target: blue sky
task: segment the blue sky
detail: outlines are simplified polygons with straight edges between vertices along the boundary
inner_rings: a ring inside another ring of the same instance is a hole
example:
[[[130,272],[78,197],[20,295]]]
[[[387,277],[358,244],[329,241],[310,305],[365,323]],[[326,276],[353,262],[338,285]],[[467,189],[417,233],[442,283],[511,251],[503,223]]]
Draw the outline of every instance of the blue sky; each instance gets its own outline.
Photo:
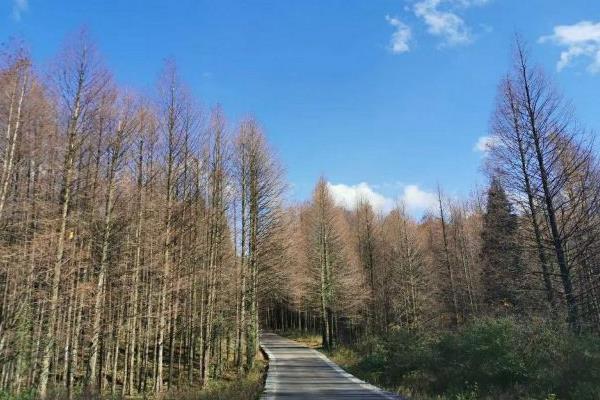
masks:
[[[22,36],[29,44],[35,59],[42,64],[55,54],[65,36],[83,24],[88,26],[119,82],[142,89],[152,87],[165,57],[175,57],[185,80],[205,105],[221,103],[233,123],[249,114],[257,116],[283,162],[292,187],[290,197],[296,200],[306,199],[321,173],[331,182],[338,201],[349,206],[358,193],[368,197],[379,209],[387,209],[398,198],[403,198],[416,214],[429,203],[438,181],[450,195],[465,196],[477,185],[486,183],[480,169],[483,152],[476,149],[487,132],[498,81],[509,65],[512,36],[516,30],[529,42],[534,57],[551,74],[567,97],[572,99],[578,117],[588,129],[600,129],[600,2],[587,0],[315,0],[229,1],[88,0],[84,1],[0,0],[0,41],[12,36]]]

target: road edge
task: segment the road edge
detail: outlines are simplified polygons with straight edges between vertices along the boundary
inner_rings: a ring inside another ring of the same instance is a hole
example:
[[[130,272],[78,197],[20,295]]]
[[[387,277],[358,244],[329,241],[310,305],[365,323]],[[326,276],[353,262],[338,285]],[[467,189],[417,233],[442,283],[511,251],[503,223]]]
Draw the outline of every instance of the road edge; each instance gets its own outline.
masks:
[[[376,386],[362,380],[351,374],[329,359],[326,355],[319,351],[314,349],[310,349],[317,353],[318,356],[331,367],[339,373],[345,377],[353,382],[358,384],[362,387],[376,392],[380,394],[384,397],[389,400],[401,400],[402,397],[384,390]]]
[[[259,347],[265,356],[267,361],[267,364],[265,372],[266,376],[264,383],[263,390],[259,399],[262,400],[274,400],[276,396],[277,385],[272,376],[270,372],[274,372],[275,366],[273,362],[275,358],[274,354],[264,347],[262,343],[259,343]]]

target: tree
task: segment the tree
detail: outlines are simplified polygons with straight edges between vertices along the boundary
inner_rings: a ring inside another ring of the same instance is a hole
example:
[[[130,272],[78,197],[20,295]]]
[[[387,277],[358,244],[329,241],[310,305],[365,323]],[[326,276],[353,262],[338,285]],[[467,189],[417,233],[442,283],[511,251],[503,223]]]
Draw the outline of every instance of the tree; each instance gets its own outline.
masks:
[[[451,297],[451,320],[453,325],[457,325],[460,320],[458,297],[454,266],[451,260],[448,236],[447,221],[441,190],[438,186],[438,200],[443,248],[443,264],[447,273],[449,295],[448,293],[445,297]]]
[[[261,283],[258,279],[268,279],[278,263],[282,261],[282,228],[281,221],[283,184],[281,168],[275,160],[267,146],[265,139],[256,121],[249,119],[242,122],[235,143],[236,156],[234,169],[237,180],[241,208],[240,219],[240,287],[239,335],[244,330],[246,346],[246,369],[252,368],[258,348],[259,314],[259,303]],[[238,353],[241,353],[241,337],[238,337]],[[238,354],[238,363],[241,367],[241,354]]]
[[[544,241],[542,227],[540,221],[540,211],[533,180],[535,175],[532,169],[532,160],[529,143],[526,138],[520,111],[513,82],[509,77],[501,82],[497,108],[493,116],[492,129],[495,145],[491,147],[490,165],[498,179],[502,179],[505,185],[517,193],[521,193],[525,196],[515,196],[515,201],[529,218],[533,238],[534,248],[538,258],[546,294],[547,302],[551,312],[555,312],[557,307],[552,278],[553,272],[553,266],[549,261]],[[522,197],[526,198],[523,202]]]
[[[105,292],[106,278],[110,261],[109,256],[111,241],[114,234],[114,224],[115,202],[118,195],[117,188],[118,175],[123,167],[124,158],[129,146],[129,140],[137,129],[134,106],[131,99],[121,95],[120,99],[110,96],[116,107],[106,112],[113,114],[108,116],[108,127],[109,135],[107,142],[106,155],[108,159],[105,174],[106,178],[105,187],[106,185],[105,200],[101,233],[101,253],[99,261],[97,283],[93,310],[92,335],[88,365],[88,382],[92,383],[96,373],[96,364],[98,356],[99,341],[101,333],[101,320],[103,312],[103,302],[105,298]]]
[[[382,290],[382,273],[379,260],[379,244],[377,240],[378,236],[376,230],[377,226],[375,214],[372,207],[369,202],[364,199],[360,199],[355,210],[355,222],[357,251],[363,272],[366,285],[370,293],[369,294],[370,303],[367,312],[367,317],[372,320],[366,326],[374,328],[376,332],[381,332],[386,330],[387,326],[387,320],[384,294]]]
[[[510,312],[520,311],[519,284],[522,280],[523,276],[521,272],[520,249],[518,244],[517,217],[512,211],[512,207],[499,180],[493,177],[488,191],[486,210],[483,216],[481,259],[482,265],[482,280],[484,287],[483,299],[490,311],[500,313],[507,308],[511,308]]]
[[[42,358],[42,364],[38,388],[41,399],[46,397],[51,354],[53,348],[58,309],[59,293],[68,219],[71,202],[71,194],[75,170],[75,164],[81,144],[81,136],[83,127],[89,122],[90,114],[101,93],[105,88],[109,79],[108,74],[101,65],[95,48],[85,33],[81,33],[79,39],[64,49],[62,55],[57,64],[55,77],[56,95],[62,102],[61,106],[64,113],[66,144],[62,174],[63,180],[59,202],[60,206],[60,214],[57,235],[56,253],[52,275],[48,313],[48,319]]]
[[[561,150],[553,139],[557,135],[571,135],[568,131],[569,116],[563,108],[560,98],[546,82],[541,74],[529,68],[527,56],[521,43],[517,41],[516,69],[517,83],[520,90],[520,106],[525,115],[525,122],[537,164],[537,169],[542,190],[542,199],[548,219],[552,240],[567,305],[569,326],[574,330],[578,330],[579,326],[576,301],[574,296],[570,270],[564,246],[564,240],[559,230],[555,203],[556,187],[551,187],[551,181],[560,181],[557,176],[552,173],[552,167]],[[556,175],[568,171],[556,171]]]
[[[336,314],[340,313],[349,315],[364,304],[364,298],[359,294],[363,292],[363,280],[347,246],[349,229],[341,215],[340,209],[335,206],[326,181],[321,177],[316,186],[308,212],[307,241],[307,255],[308,269],[313,278],[311,282],[318,306],[323,347],[328,350],[335,346],[336,330],[337,323]]]
[[[382,278],[383,283],[382,292],[388,302],[385,306],[386,312],[391,315],[387,318],[395,325],[400,326],[415,327],[422,323],[427,312],[429,312],[430,302],[427,295],[427,290],[430,285],[422,240],[418,231],[418,226],[407,214],[403,205],[399,205],[386,216],[383,222],[383,240],[385,255],[385,263],[389,266]]]
[[[9,184],[12,180],[15,158],[15,153],[20,137],[22,126],[24,103],[28,93],[31,77],[30,67],[31,63],[27,54],[22,49],[18,49],[8,56],[6,69],[3,74],[10,88],[8,112],[2,166],[2,171],[0,181],[0,218],[1,220],[9,190]]]
[[[582,139],[574,121],[571,110],[539,68],[530,66],[527,52],[523,43],[517,38],[515,48],[515,56],[513,70],[501,87],[498,110],[494,118],[494,130],[497,143],[493,150],[493,166],[510,187],[519,190],[527,200],[527,210],[530,216],[548,299],[554,310],[554,296],[551,279],[553,274],[550,261],[557,266],[567,312],[567,320],[573,332],[581,329],[574,278],[577,264],[573,258],[574,253],[569,251],[571,241],[582,234],[578,229],[568,229],[574,220],[583,214],[573,211],[579,209],[581,204],[593,205],[595,196],[592,191],[580,191],[578,196],[567,197],[569,183],[581,176],[589,176],[590,166],[594,164],[591,145]],[[571,159],[567,165],[563,162],[567,159]]]

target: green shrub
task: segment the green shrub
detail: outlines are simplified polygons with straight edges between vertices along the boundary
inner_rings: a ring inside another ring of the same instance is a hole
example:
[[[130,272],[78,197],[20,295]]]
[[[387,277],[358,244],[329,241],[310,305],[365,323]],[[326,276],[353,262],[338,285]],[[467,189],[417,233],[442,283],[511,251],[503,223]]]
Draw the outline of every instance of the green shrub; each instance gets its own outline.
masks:
[[[507,318],[487,319],[475,320],[456,331],[450,331],[434,334],[425,329],[418,331],[397,328],[382,337],[372,337],[357,345],[351,350],[339,348],[332,354],[332,358],[357,376],[372,383],[406,394],[409,398],[482,399],[527,399],[600,400],[600,337],[588,335],[573,335],[563,326],[542,321],[519,322]]]
[[[367,376],[364,378],[378,385],[386,384],[387,380],[386,373],[389,368],[389,349],[385,342],[379,338],[373,338],[363,343],[362,343],[360,351],[364,356],[356,366],[357,369],[364,372]]]
[[[265,366],[264,362],[259,360],[251,371],[242,377],[234,377],[230,380],[213,381],[204,389],[194,388],[173,390],[163,396],[162,400],[254,400],[258,399],[262,391]]]
[[[489,394],[499,389],[505,390],[526,382],[527,372],[521,355],[519,351],[520,341],[520,336],[517,329],[512,321],[503,319],[495,320],[485,320],[475,321],[456,333],[445,334],[435,345],[433,363],[431,367],[437,379],[438,391],[463,391],[476,384],[482,393]]]
[[[388,368],[386,370],[387,385],[392,387],[395,382],[406,382],[419,391],[424,390],[431,386],[433,379],[428,367],[432,364],[432,339],[422,332],[403,329],[394,329],[387,343],[389,349],[387,353],[388,363]]]
[[[18,394],[10,394],[4,391],[0,391],[0,400],[35,400],[36,396],[35,391],[31,390],[27,390],[29,391],[22,392]]]

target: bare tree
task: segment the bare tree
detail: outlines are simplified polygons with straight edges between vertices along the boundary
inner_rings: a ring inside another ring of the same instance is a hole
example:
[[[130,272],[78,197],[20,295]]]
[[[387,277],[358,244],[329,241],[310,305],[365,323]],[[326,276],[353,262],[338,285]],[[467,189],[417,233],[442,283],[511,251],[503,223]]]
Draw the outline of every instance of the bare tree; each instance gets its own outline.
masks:
[[[57,63],[55,75],[56,95],[62,104],[64,126],[66,137],[66,146],[62,173],[63,179],[60,200],[61,209],[57,236],[56,255],[53,268],[48,313],[48,318],[39,384],[40,397],[45,398],[46,394],[50,363],[54,342],[61,277],[61,269],[63,260],[68,218],[76,157],[81,144],[83,131],[90,120],[90,115],[99,96],[106,86],[109,78],[99,61],[95,48],[83,32],[77,41],[73,42],[63,50],[61,57]]]
[[[270,287],[268,283],[264,285],[258,280],[271,278],[277,263],[282,261],[282,228],[281,221],[283,184],[281,168],[275,160],[256,121],[249,119],[242,122],[236,141],[236,155],[235,168],[238,185],[241,208],[240,219],[240,298],[239,331],[245,331],[246,355],[246,369],[252,368],[258,348],[259,314],[259,288],[263,286]],[[241,364],[241,349],[237,349],[240,354],[237,361]],[[241,346],[241,338],[238,338],[238,347]]]

